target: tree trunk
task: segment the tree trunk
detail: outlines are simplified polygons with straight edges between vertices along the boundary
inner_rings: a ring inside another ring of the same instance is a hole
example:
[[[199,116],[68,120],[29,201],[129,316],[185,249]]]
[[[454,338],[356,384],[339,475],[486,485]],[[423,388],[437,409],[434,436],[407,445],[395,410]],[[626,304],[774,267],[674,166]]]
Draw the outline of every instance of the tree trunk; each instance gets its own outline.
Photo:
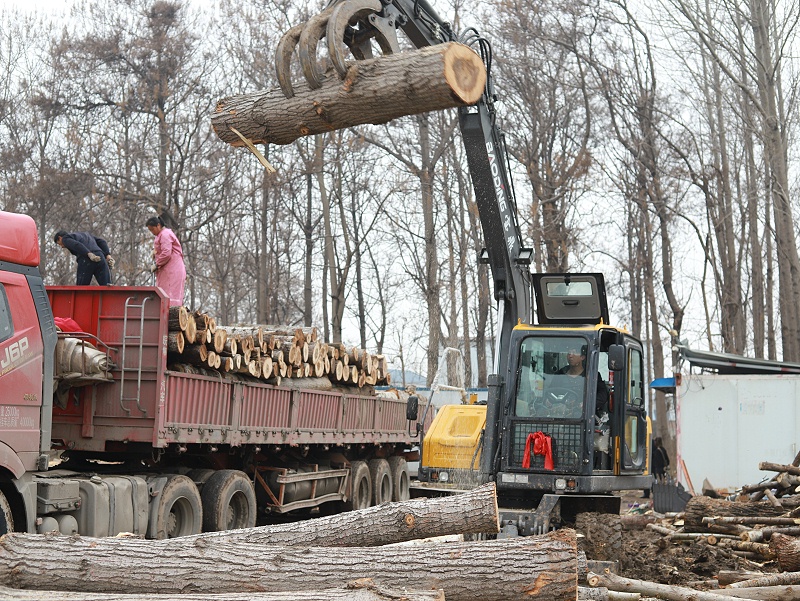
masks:
[[[208,358],[208,350],[206,346],[202,344],[186,344],[180,359],[184,362],[194,364],[194,365],[205,364]]]
[[[185,346],[185,339],[182,331],[170,331],[168,335],[167,344],[167,349],[169,353],[182,354]]]
[[[800,571],[800,542],[797,538],[778,533],[774,533],[770,539],[769,546],[776,556],[781,570],[785,572],[795,572]]]
[[[15,589],[0,586],[0,597],[5,601],[173,601],[178,598],[182,601],[398,601],[402,600],[413,601],[444,601],[444,595],[441,590],[421,591],[395,590],[375,586],[368,578],[350,583],[345,587],[315,591],[269,592],[224,594],[224,595],[199,593],[174,596],[148,594],[96,593],[53,591],[35,591]]]
[[[800,572],[786,572],[778,574],[762,574],[756,573],[755,576],[751,575],[749,579],[740,580],[730,583],[731,588],[751,588],[784,585],[793,585],[800,584]]]
[[[189,312],[185,306],[171,306],[169,309],[169,315],[168,326],[169,330],[179,330],[184,331],[188,324]]]
[[[733,502],[701,496],[694,496],[687,504],[685,509],[684,526],[685,530],[691,532],[702,532],[708,530],[703,523],[703,517],[716,516],[780,516],[784,510],[775,508],[767,503],[755,503],[751,502],[743,503]]]
[[[254,144],[268,143],[288,144],[301,137],[369,123],[380,124],[399,117],[477,103],[483,92],[486,78],[485,68],[479,56],[468,47],[453,42],[361,61],[351,65],[343,82],[331,75],[318,90],[304,89],[288,100],[280,90],[242,95],[221,99],[212,118],[212,126],[221,140],[235,146],[244,146],[243,142],[230,128],[234,128]]]
[[[800,467],[792,465],[778,464],[770,462],[759,462],[759,470],[766,471],[784,472],[790,474],[800,476]]]
[[[596,587],[604,587],[611,591],[639,593],[643,596],[674,601],[729,601],[731,597],[754,599],[760,599],[766,601],[790,601],[800,599],[800,592],[794,587],[767,587],[744,589],[721,589],[710,592],[700,591],[690,588],[656,583],[626,578],[612,574],[602,574],[590,573],[588,580],[590,585]]]
[[[720,586],[725,586],[740,582],[747,581],[760,578],[766,575],[765,573],[743,570],[720,570],[717,575],[717,580]]]
[[[354,579],[372,578],[378,586],[401,588],[412,582],[421,590],[442,588],[448,601],[470,601],[488,597],[496,601],[544,599],[551,601],[573,601],[577,594],[577,553],[575,531],[563,529],[546,535],[478,542],[419,545],[411,554],[406,546],[360,547],[290,547],[239,542],[205,545],[195,538],[191,546],[165,553],[156,551],[152,546],[162,541],[110,538],[104,539],[14,534],[0,538],[0,581],[20,588],[44,587],[92,592],[111,592],[122,590],[132,593],[185,594],[200,592],[296,591],[345,586]],[[163,542],[179,543],[180,539]]]

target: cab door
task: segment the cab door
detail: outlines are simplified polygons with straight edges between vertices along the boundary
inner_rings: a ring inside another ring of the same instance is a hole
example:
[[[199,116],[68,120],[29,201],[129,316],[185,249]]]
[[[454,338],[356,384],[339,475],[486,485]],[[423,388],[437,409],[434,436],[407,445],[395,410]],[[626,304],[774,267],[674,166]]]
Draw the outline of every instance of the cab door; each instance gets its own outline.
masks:
[[[647,461],[647,429],[645,399],[645,377],[643,357],[643,353],[640,345],[632,340],[626,340],[626,353],[625,380],[621,383],[624,387],[624,404],[619,463],[620,473],[642,473],[646,467]]]

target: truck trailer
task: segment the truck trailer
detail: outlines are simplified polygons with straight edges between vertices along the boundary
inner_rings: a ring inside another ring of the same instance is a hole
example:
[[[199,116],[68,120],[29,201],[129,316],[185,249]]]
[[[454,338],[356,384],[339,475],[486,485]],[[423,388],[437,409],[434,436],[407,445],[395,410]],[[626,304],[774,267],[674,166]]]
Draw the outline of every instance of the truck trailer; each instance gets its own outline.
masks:
[[[167,352],[169,299],[156,287],[90,286],[45,286],[38,267],[40,259],[36,224],[27,216],[0,211],[0,534],[11,531],[76,533],[88,536],[112,536],[125,531],[151,538],[165,538],[256,525],[257,519],[336,512],[409,497],[408,459],[415,459],[417,423],[408,419],[407,402],[396,396],[375,396],[274,386],[249,379],[183,373],[169,369]],[[95,374],[86,369],[88,351],[71,356],[71,370],[56,369],[57,356],[64,348],[90,350],[104,368]],[[59,332],[55,318],[74,320],[80,332]]]

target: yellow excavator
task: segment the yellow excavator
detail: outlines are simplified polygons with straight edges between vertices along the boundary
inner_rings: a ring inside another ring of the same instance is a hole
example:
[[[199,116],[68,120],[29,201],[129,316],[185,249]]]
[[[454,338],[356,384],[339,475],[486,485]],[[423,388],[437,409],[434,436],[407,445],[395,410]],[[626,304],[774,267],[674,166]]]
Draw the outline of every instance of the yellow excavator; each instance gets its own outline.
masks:
[[[645,376],[642,343],[623,329],[610,326],[604,280],[601,274],[531,274],[530,267],[533,251],[522,244],[503,134],[498,126],[491,70],[491,44],[471,28],[458,33],[423,0],[334,0],[316,17],[287,31],[278,47],[278,79],[285,83],[292,75],[288,58],[297,50],[302,70],[312,88],[320,86],[315,75],[324,72],[313,44],[324,37],[333,73],[346,73],[348,61],[371,58],[377,49],[385,54],[400,50],[399,33],[415,48],[457,41],[471,47],[483,58],[487,73],[485,92],[475,105],[458,108],[459,124],[485,242],[479,260],[490,267],[497,310],[497,330],[486,404],[443,407],[423,439],[419,480],[438,484],[455,481],[496,482],[502,523],[501,537],[539,533],[577,520],[581,514],[619,514],[620,501],[613,491],[650,488],[651,479],[647,472],[647,421],[645,405]],[[407,418],[417,419],[412,401]],[[536,321],[532,307],[532,296],[536,301]]]

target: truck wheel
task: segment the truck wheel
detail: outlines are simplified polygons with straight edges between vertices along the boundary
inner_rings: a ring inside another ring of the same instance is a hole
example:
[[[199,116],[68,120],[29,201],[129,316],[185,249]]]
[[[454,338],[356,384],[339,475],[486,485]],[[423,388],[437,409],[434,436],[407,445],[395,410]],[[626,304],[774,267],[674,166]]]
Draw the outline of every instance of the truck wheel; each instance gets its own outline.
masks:
[[[398,502],[410,500],[410,480],[407,462],[403,457],[395,456],[389,458],[389,462],[393,491],[392,500]]]
[[[606,561],[619,559],[622,547],[621,522],[620,516],[616,514],[589,512],[584,512],[576,514],[575,529],[585,536],[579,543],[579,549],[584,551],[588,559]]]
[[[156,521],[152,529],[148,528],[148,534],[153,538],[162,539],[197,534],[201,532],[202,520],[202,502],[197,488],[190,478],[182,475],[170,475],[157,499],[158,505],[156,516]]]
[[[185,475],[194,482],[201,494],[202,498],[202,491],[203,487],[208,480],[216,471],[216,470],[205,468],[197,468],[188,471]]]
[[[372,498],[372,485],[369,468],[366,462],[362,461],[353,461],[351,464],[351,500],[350,505],[353,510],[368,508],[371,504]]]
[[[0,536],[14,531],[14,522],[11,507],[5,495],[0,491]]]
[[[244,472],[236,470],[221,470],[212,474],[205,483],[201,494],[203,519],[203,531],[208,532],[255,527],[256,519],[256,500],[254,488]]]
[[[389,462],[385,459],[374,459],[369,462],[369,469],[372,483],[374,504],[378,505],[392,501],[393,493],[393,489],[391,473]]]

